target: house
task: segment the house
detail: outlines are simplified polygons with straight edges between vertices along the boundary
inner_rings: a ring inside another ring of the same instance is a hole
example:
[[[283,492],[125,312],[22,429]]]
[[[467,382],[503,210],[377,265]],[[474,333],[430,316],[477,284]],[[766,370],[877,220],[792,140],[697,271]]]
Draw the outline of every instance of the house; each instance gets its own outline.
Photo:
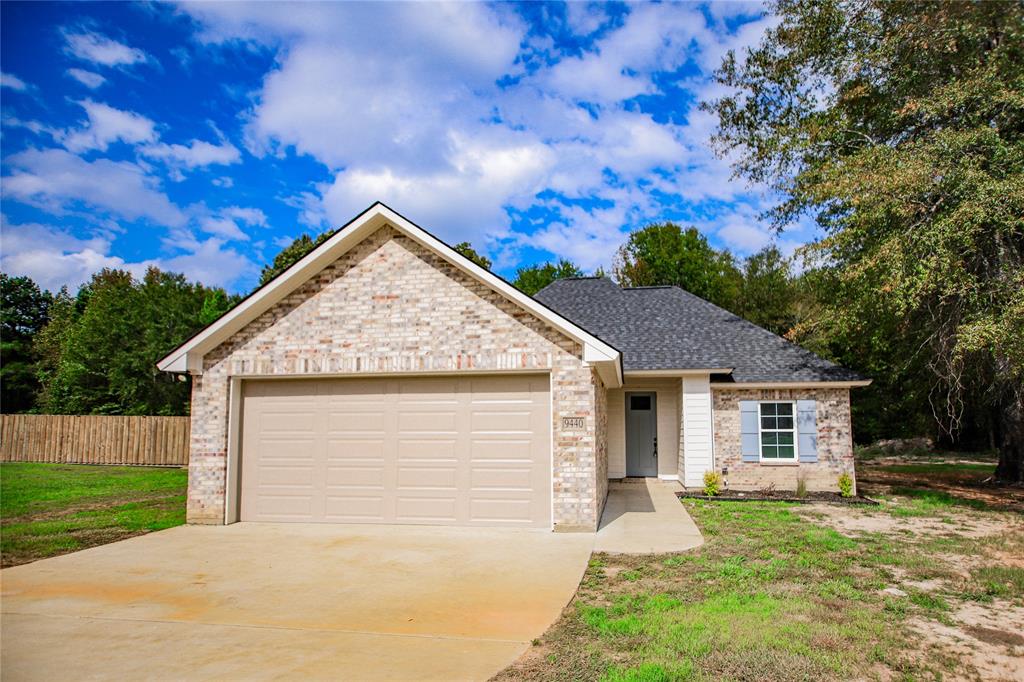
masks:
[[[192,432],[187,510],[189,522],[221,524],[240,520],[478,525],[593,531],[598,525],[610,479],[654,475],[699,487],[706,470],[723,472],[730,488],[793,487],[799,475],[810,489],[834,489],[842,471],[854,475],[849,389],[869,382],[675,287],[622,289],[606,278],[559,280],[532,299],[379,202],[352,220],[331,238],[158,363],[160,370],[192,374]]]

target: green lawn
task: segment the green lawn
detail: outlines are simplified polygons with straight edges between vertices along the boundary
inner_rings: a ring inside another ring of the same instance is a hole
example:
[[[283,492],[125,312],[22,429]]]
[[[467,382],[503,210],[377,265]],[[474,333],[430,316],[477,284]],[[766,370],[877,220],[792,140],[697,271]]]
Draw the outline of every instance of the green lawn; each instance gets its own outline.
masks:
[[[688,553],[657,556],[594,555],[575,600],[527,656],[498,676],[502,680],[599,680],[618,681],[719,680],[937,679],[970,663],[913,650],[907,627],[912,618],[947,622],[955,605],[1006,599],[1021,604],[1024,569],[1004,566],[987,556],[1019,555],[1024,549],[1019,533],[997,530],[994,536],[972,539],[951,532],[923,536],[904,531],[898,504],[914,505],[915,513],[980,521],[1002,519],[940,499],[924,510],[911,498],[867,510],[840,510],[839,515],[861,514],[892,530],[839,533],[812,509],[775,502],[683,502],[705,535],[706,545]],[[983,566],[967,577],[941,557],[969,557]]]
[[[40,463],[2,463],[0,467],[0,552],[3,566],[10,566],[118,540],[151,531],[164,529],[184,523],[187,470],[182,468],[167,468],[67,465]]]

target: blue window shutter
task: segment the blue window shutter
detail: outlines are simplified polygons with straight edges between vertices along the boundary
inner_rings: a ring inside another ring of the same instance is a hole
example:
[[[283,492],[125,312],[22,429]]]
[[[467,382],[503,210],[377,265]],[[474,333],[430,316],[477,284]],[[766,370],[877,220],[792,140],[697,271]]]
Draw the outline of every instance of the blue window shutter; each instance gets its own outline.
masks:
[[[741,424],[741,453],[743,462],[759,462],[760,458],[759,446],[758,401],[739,401]]]
[[[818,461],[817,446],[816,400],[797,400],[797,423],[799,450],[799,461],[805,463],[813,463]]]

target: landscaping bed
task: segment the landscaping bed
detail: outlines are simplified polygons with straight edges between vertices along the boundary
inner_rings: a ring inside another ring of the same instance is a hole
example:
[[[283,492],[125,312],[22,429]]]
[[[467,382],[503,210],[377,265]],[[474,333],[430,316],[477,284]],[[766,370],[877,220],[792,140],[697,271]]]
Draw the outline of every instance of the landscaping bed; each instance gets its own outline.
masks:
[[[821,491],[806,493],[802,496],[798,496],[792,491],[761,490],[757,491],[736,491],[724,490],[714,496],[708,496],[700,491],[683,491],[676,493],[680,499],[699,499],[709,501],[769,501],[799,503],[822,503],[852,505],[878,505],[876,501],[864,496],[844,497],[838,493]]]
[[[185,500],[187,484],[187,469],[181,468],[75,465],[12,462],[0,464],[0,563],[4,567],[22,564],[183,524],[185,520]]]

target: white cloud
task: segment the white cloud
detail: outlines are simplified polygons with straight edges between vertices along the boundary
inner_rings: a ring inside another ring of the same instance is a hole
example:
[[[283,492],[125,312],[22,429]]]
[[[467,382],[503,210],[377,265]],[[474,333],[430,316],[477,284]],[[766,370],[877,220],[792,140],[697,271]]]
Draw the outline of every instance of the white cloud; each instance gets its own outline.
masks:
[[[85,109],[89,122],[82,128],[70,130],[63,136],[63,143],[66,148],[76,153],[94,149],[105,151],[112,142],[120,141],[130,144],[155,142],[157,138],[154,122],[142,115],[114,108],[108,105],[90,100],[84,100],[77,103]]]
[[[731,180],[728,163],[715,157],[707,143],[715,121],[689,105],[677,108],[675,121],[657,120],[630,100],[638,95],[675,96],[678,87],[700,95],[711,88],[710,74],[726,49],[754,43],[771,20],[752,21],[730,35],[719,18],[708,18],[696,4],[631,4],[627,15],[613,27],[603,5],[571,4],[567,11],[567,26],[578,35],[602,34],[583,55],[558,55],[552,42],[536,40],[508,7],[479,4],[348,4],[195,3],[180,6],[198,22],[201,39],[210,43],[248,41],[276,51],[277,64],[266,76],[247,116],[246,147],[256,155],[284,155],[289,149],[325,164],[333,178],[286,200],[300,210],[300,222],[315,228],[340,224],[376,200],[383,200],[448,240],[536,247],[578,259],[586,267],[608,264],[625,228],[659,217],[662,206],[651,198],[656,191],[668,202],[720,205],[748,201],[756,190]],[[529,234],[511,234],[508,211],[544,204],[550,221]],[[533,50],[545,56],[528,74],[521,56]],[[673,73],[694,74],[694,64],[701,73],[673,83]],[[558,194],[559,200],[540,201],[545,190]]]
[[[77,68],[72,68],[67,70],[67,75],[73,78],[90,89],[95,89],[106,83],[106,78],[99,74],[89,71]]]
[[[57,227],[35,223],[13,224],[8,222],[5,215],[0,234],[0,269],[9,274],[30,277],[42,288],[55,292],[65,285],[73,292],[96,272],[105,267],[125,269],[140,277],[154,261],[127,263],[121,258],[110,255],[111,242],[103,237],[79,238]]]
[[[12,74],[4,72],[0,72],[0,87],[4,87],[19,91],[24,91],[29,87],[23,80]]]
[[[108,211],[118,217],[130,220],[147,219],[159,224],[175,226],[184,224],[187,219],[183,212],[162,193],[151,178],[137,164],[100,159],[90,162],[66,151],[58,149],[39,150],[30,149],[8,157],[7,162],[12,171],[1,179],[4,199],[15,199],[60,215],[78,203]]]
[[[215,178],[210,181],[212,185],[225,189],[229,189],[234,186],[234,182],[232,178],[228,176],[222,176]]]
[[[225,248],[223,240],[216,238],[200,240],[190,236],[172,245],[173,249],[185,252],[165,258],[154,258],[137,261],[127,261],[110,253],[114,244],[105,236],[78,237],[59,227],[35,223],[11,224],[4,215],[0,232],[0,269],[11,275],[29,276],[44,289],[55,291],[66,285],[73,292],[102,268],[114,268],[128,271],[140,279],[149,267],[156,267],[162,270],[183,273],[191,280],[211,286],[231,287],[241,279],[258,272],[256,264],[232,248]]]
[[[240,152],[234,145],[225,141],[218,144],[214,144],[200,140],[193,140],[186,145],[161,143],[142,147],[139,152],[145,156],[180,165],[190,169],[211,165],[226,165],[234,163],[240,160]]]
[[[199,221],[200,228],[205,232],[221,237],[228,240],[245,241],[249,240],[249,235],[240,227],[240,223],[248,226],[267,227],[267,218],[262,210],[254,208],[231,206],[218,211],[216,215],[207,216]]]
[[[106,36],[92,31],[82,31],[78,32],[65,32],[66,44],[65,48],[68,53],[80,59],[108,67],[127,66],[148,61],[148,55],[143,51],[113,40]]]

